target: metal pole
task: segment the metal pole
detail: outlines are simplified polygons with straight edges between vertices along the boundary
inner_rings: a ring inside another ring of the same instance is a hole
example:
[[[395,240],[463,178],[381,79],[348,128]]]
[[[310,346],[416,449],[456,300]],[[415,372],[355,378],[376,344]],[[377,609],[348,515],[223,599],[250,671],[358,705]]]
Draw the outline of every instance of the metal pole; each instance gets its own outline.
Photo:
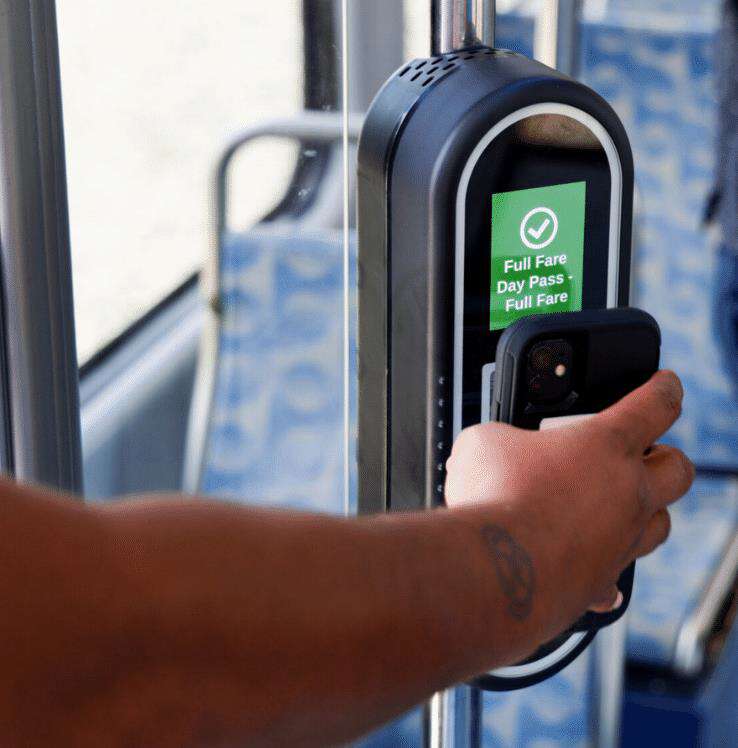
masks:
[[[81,492],[82,484],[77,359],[76,355],[57,27],[54,0],[0,0],[0,217],[2,277],[2,310],[4,398],[3,409],[9,414],[6,445],[9,456],[7,468],[20,480],[41,482],[65,490]]]
[[[536,22],[534,48],[534,55],[536,59],[568,75],[575,77],[579,69],[580,39],[580,23],[583,0],[544,0]]]
[[[591,728],[592,734],[592,744],[598,748],[616,748],[620,745],[625,672],[627,625],[627,614],[622,620],[599,633],[593,644],[593,654],[591,666],[594,670],[594,676],[591,680],[592,698]]]
[[[438,55],[480,46],[494,47],[495,29],[496,5],[495,0],[431,0],[431,55]],[[454,744],[454,690],[434,695],[426,709],[426,729],[425,744],[431,748],[447,748]],[[464,725],[468,734],[461,744],[473,746],[478,745],[481,715],[478,708],[467,714],[468,725]],[[473,690],[467,695],[477,707],[480,695]]]
[[[442,54],[478,46],[494,46],[496,0],[431,0],[431,41],[432,55]]]
[[[583,0],[559,0],[557,39],[557,69],[573,77],[577,76],[580,66],[581,31],[580,24]]]

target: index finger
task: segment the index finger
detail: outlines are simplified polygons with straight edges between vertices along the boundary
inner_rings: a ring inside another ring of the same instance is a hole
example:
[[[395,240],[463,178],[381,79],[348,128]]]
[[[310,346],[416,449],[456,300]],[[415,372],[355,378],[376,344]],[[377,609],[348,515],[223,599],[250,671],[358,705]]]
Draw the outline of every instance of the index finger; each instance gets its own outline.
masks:
[[[659,371],[647,383],[635,390],[617,403],[596,416],[594,420],[613,429],[621,435],[627,449],[641,453],[650,447],[674,424],[681,414],[684,391],[680,381],[676,374],[670,371]]]

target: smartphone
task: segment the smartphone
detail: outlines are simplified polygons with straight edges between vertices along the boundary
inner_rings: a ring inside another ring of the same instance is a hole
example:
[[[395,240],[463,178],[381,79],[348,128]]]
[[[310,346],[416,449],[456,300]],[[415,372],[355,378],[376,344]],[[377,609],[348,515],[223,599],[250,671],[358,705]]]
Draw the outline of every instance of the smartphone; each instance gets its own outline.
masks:
[[[610,406],[646,382],[658,371],[660,362],[661,334],[657,322],[647,313],[632,307],[529,317],[512,324],[501,337],[497,349],[492,411],[494,420],[527,429],[553,428],[566,425],[576,418],[586,418]],[[577,630],[598,629],[615,622],[626,612],[631,597],[634,572],[633,564],[621,577],[617,584],[625,600],[617,610],[603,614],[589,613],[577,623]]]
[[[527,429],[564,427],[574,419],[590,417],[613,404],[650,379],[659,368],[661,339],[658,323],[645,312],[630,308],[610,309],[525,317],[508,327],[499,340],[494,367],[486,366],[482,373],[483,399],[481,420],[494,420]],[[534,685],[561,671],[589,646],[599,630],[617,621],[625,614],[631,598],[635,567],[633,563],[620,577],[617,583],[624,600],[616,610],[606,613],[587,613],[565,632],[541,647],[526,661],[492,671],[475,679],[472,684],[485,690],[507,691]],[[541,486],[541,500],[545,501],[546,486]],[[510,567],[509,574],[513,579],[515,570]]]

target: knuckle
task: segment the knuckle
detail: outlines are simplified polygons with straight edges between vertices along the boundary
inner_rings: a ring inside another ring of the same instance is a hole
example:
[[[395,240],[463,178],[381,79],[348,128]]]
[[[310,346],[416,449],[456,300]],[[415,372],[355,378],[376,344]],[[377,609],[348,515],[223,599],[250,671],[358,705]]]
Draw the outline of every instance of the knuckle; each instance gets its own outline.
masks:
[[[696,469],[693,463],[682,450],[672,447],[664,447],[665,455],[673,467],[673,473],[676,479],[678,486],[685,491],[692,485],[696,476]]]
[[[668,511],[664,510],[658,514],[658,532],[657,537],[659,546],[668,540],[671,533],[672,524],[670,515]]]
[[[679,453],[683,472],[687,489],[692,485],[696,477],[696,468],[693,462],[688,458],[686,454],[680,451]]]
[[[626,429],[618,423],[612,421],[608,421],[605,426],[604,432],[608,445],[612,448],[620,450],[629,450],[631,440],[627,429]]]
[[[653,501],[653,493],[649,482],[645,480],[641,480],[637,482],[636,495],[636,517],[641,519],[643,521],[644,516],[648,514]]]
[[[464,429],[459,435],[452,446],[451,452],[446,464],[448,470],[452,470],[458,464],[466,464],[471,460],[473,461],[478,459],[482,452],[482,448],[487,441],[487,439],[482,426],[478,425]]]
[[[676,419],[681,415],[682,409],[682,392],[680,383],[676,375],[672,375],[672,377],[663,381],[659,388],[659,394],[664,408],[670,416]]]

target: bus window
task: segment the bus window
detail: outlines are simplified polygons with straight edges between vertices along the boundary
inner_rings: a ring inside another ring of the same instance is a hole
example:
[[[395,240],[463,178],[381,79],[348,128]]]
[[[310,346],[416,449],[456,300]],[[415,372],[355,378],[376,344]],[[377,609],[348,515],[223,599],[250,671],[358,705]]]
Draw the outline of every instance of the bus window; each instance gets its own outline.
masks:
[[[179,3],[172,0],[115,4],[79,0],[58,3],[58,16],[65,124],[78,354],[82,364],[198,269],[209,248],[209,194],[212,166],[225,140],[247,126],[300,111],[303,103],[302,4],[299,0],[275,0],[267,5],[230,1],[213,5]],[[238,207],[234,217],[242,226],[259,218],[278,201],[290,179],[295,159],[294,148],[265,140],[255,147],[240,172],[251,175],[234,183]],[[280,38],[279,53],[274,54],[274,38]]]

